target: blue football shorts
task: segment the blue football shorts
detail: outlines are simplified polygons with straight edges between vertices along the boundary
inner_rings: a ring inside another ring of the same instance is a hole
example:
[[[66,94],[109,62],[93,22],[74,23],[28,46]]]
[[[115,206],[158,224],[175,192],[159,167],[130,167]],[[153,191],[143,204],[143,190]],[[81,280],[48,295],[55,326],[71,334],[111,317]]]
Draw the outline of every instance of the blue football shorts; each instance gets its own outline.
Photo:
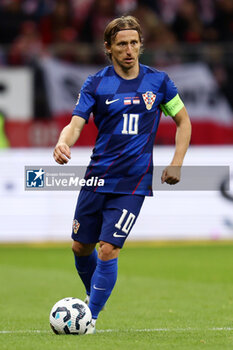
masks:
[[[91,191],[82,189],[79,195],[76,208],[73,222],[72,237],[73,240],[88,244],[89,243],[96,243],[100,241],[104,241],[112,244],[118,247],[122,248],[124,243],[137,219],[144,200],[144,196],[138,195],[103,193],[98,193]]]

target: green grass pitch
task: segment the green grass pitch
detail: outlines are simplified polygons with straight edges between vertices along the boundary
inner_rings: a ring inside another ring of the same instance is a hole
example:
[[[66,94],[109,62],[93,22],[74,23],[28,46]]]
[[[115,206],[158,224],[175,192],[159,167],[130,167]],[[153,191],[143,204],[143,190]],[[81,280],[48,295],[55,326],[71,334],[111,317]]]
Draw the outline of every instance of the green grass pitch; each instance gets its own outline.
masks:
[[[57,336],[50,330],[48,318],[51,307],[61,298],[72,296],[82,299],[85,297],[84,289],[75,271],[72,253],[68,244],[51,246],[35,245],[0,245],[0,350],[43,350],[47,349],[70,350],[90,350],[94,349],[109,350],[177,349],[182,350],[203,349],[220,350],[233,349],[233,242],[215,242],[189,245],[179,243],[163,245],[157,243],[145,244],[129,244],[120,252],[118,280],[105,311],[101,312],[97,325],[97,334],[82,336],[64,335]]]

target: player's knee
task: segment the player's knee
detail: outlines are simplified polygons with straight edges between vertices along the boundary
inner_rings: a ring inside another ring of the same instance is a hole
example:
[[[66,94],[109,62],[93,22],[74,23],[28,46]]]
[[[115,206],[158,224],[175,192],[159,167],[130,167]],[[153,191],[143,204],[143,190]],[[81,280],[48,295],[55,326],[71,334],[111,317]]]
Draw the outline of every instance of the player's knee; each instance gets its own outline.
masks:
[[[72,249],[73,253],[77,256],[87,256],[91,254],[95,248],[95,244],[85,244],[80,242],[74,241],[73,241],[72,245]]]
[[[98,256],[101,260],[106,261],[112,259],[117,258],[119,254],[120,248],[115,246],[111,244],[106,242],[100,241],[99,249],[98,252]]]

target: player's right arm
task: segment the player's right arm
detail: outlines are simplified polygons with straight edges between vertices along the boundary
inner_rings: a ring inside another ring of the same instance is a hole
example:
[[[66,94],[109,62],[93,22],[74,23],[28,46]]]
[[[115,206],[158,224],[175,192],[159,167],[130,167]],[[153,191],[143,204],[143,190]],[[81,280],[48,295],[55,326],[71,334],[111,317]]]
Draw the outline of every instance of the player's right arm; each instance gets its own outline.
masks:
[[[86,122],[84,118],[80,117],[81,116],[74,115],[71,120],[71,121],[67,126],[63,128],[56,146],[55,147],[53,155],[56,162],[60,164],[66,164],[71,158],[71,154],[70,147],[73,146],[78,139],[84,126],[85,122]]]

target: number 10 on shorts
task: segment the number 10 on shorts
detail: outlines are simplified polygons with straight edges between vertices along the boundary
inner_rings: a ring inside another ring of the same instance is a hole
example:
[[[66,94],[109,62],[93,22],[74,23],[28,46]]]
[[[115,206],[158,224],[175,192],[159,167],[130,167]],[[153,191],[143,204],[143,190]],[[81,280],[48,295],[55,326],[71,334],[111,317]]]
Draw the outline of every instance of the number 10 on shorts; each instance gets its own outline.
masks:
[[[127,213],[128,215],[128,210],[124,209],[122,210],[122,214],[119,220],[115,225],[116,228],[120,230],[126,234],[128,234],[135,220],[135,215],[133,213],[129,213],[128,217],[126,219]],[[126,220],[125,223],[124,222],[123,228],[122,226],[123,222],[125,218]],[[120,228],[122,227],[122,229]]]

